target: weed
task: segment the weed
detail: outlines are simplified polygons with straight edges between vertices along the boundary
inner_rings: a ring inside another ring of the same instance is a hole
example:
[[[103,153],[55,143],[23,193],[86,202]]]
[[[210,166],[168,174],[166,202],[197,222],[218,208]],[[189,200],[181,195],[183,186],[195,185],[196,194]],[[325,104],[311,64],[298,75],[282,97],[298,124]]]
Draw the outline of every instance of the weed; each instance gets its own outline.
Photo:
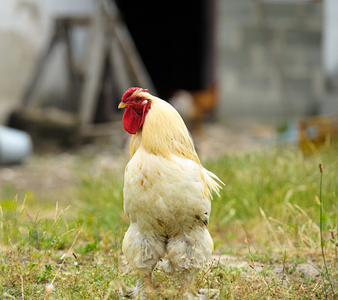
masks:
[[[329,282],[332,290],[332,294],[335,295],[334,289],[332,284],[327,266],[326,261],[324,249],[323,230],[323,211],[322,192],[323,172],[323,166],[320,162],[319,164],[320,176],[319,199],[320,213],[320,240],[321,252],[323,260],[325,271],[325,276],[326,278]]]

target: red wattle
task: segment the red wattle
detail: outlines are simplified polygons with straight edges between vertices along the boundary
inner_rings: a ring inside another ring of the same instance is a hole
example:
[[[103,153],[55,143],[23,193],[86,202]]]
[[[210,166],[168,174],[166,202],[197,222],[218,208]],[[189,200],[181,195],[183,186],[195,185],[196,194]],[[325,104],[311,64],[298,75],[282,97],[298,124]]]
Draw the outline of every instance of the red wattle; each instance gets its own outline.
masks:
[[[142,126],[144,122],[146,116],[150,108],[151,104],[150,102],[140,106],[127,106],[122,122],[125,129],[128,133],[132,134],[136,134],[137,132]]]
[[[125,112],[123,118],[122,122],[125,129],[128,133],[132,134],[136,134],[139,129],[141,126],[142,116],[138,116],[133,110],[131,107],[127,107]]]

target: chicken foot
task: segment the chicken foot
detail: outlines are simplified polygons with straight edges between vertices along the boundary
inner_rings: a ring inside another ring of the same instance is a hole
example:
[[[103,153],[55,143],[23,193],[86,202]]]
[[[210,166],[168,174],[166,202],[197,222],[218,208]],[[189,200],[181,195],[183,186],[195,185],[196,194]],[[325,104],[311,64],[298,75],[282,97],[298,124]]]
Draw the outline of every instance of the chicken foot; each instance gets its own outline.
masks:
[[[152,299],[156,294],[155,287],[157,286],[153,283],[152,278],[152,273],[145,275],[139,279],[136,290],[134,294],[135,299],[136,298],[140,297],[140,299],[144,299],[143,297],[145,297],[145,299]]]

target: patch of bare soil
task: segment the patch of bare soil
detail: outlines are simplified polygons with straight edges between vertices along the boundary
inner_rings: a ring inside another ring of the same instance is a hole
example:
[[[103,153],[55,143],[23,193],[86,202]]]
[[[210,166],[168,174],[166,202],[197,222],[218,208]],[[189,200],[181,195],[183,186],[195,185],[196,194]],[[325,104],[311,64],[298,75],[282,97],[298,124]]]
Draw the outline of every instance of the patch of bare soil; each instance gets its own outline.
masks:
[[[206,123],[201,130],[193,135],[194,143],[195,141],[196,150],[202,160],[207,159],[216,159],[216,158],[226,154],[237,153],[244,153],[261,149],[269,145],[267,141],[272,139],[275,133],[268,128],[262,129],[264,128],[254,126],[245,132],[237,130],[234,130],[216,123]]]
[[[321,270],[312,263],[310,262],[305,262],[297,264],[293,264],[292,266],[287,263],[279,263],[265,264],[257,262],[253,262],[242,260],[235,256],[229,255],[213,255],[212,260],[220,263],[225,265],[243,269],[248,275],[252,275],[256,273],[264,271],[264,268],[269,268],[269,269],[275,277],[283,280],[287,280],[287,278],[303,278],[314,279],[320,276]]]
[[[19,192],[33,192],[41,197],[54,196],[51,198],[57,198],[61,196],[66,189],[76,186],[78,182],[78,178],[74,171],[75,161],[75,157],[66,153],[59,153],[54,155],[32,155],[24,164],[9,166],[2,166],[0,174],[0,187],[12,187]]]

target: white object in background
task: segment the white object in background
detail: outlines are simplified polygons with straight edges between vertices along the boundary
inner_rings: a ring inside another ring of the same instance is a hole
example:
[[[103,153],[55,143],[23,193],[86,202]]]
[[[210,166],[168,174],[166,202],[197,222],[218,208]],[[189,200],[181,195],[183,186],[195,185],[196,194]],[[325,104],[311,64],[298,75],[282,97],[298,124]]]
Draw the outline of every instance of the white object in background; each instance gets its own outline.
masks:
[[[30,136],[25,132],[18,130],[2,126],[0,126],[0,164],[15,164],[22,163],[25,159],[32,151],[32,142]]]
[[[337,52],[338,44],[338,34],[337,30],[338,26],[338,17],[337,19],[338,11],[338,0],[326,0],[324,3],[324,26],[323,41],[324,67],[325,75],[330,76],[338,76],[338,50]]]

